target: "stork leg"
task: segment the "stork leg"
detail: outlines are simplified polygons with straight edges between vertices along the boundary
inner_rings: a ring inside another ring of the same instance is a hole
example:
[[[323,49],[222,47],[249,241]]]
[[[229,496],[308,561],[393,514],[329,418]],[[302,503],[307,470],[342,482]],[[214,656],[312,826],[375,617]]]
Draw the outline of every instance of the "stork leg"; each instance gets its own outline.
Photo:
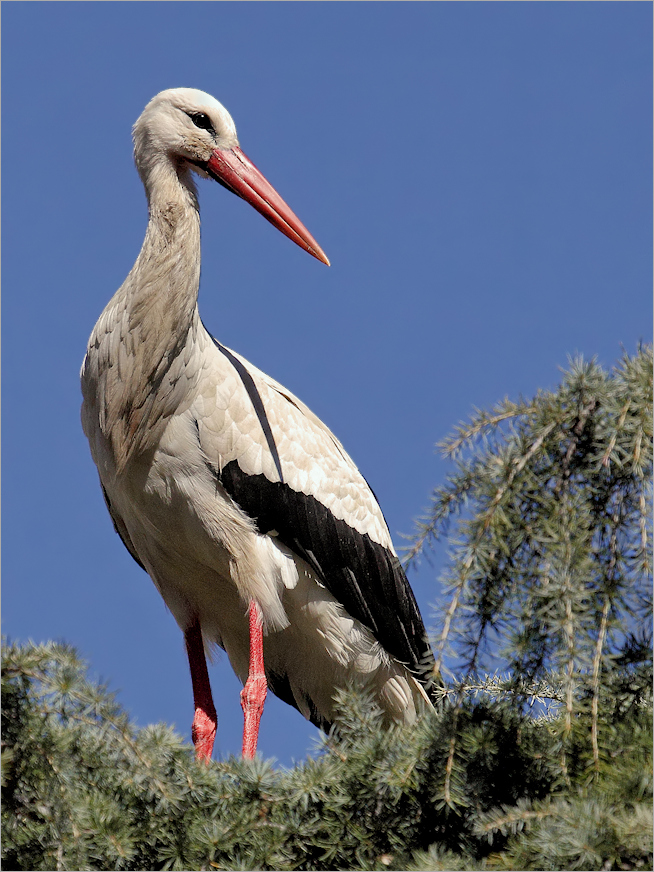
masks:
[[[203,760],[208,764],[211,757],[217,726],[217,717],[211,691],[200,625],[197,617],[191,626],[184,634],[190,668],[194,700],[195,712],[192,728],[192,738],[195,748],[196,760]]]
[[[240,695],[244,716],[243,748],[242,753],[244,758],[253,759],[256,752],[260,721],[267,692],[267,684],[264,667],[262,617],[258,604],[251,599],[248,612],[249,620],[250,654],[248,679]]]

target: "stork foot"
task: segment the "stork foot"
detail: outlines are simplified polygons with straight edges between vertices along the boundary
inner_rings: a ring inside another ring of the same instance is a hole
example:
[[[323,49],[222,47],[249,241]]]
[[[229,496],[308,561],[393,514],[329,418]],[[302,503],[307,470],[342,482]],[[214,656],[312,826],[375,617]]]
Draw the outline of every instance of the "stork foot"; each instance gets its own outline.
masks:
[[[243,746],[242,751],[243,757],[247,759],[253,759],[256,752],[260,722],[267,693],[267,682],[265,674],[263,652],[263,636],[261,612],[256,602],[252,599],[249,606],[250,654],[248,679],[240,695],[244,716]]]

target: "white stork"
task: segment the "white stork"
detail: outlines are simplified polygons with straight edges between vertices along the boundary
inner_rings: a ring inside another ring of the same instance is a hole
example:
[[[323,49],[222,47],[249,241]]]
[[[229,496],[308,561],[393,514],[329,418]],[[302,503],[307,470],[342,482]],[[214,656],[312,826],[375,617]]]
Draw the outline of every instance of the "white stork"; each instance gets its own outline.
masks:
[[[240,149],[232,117],[218,101],[197,89],[167,89],[152,99],[133,128],[135,160],[149,203],[149,220],[142,250],[129,274],[102,313],[90,337],[82,371],[82,421],[114,526],[131,555],[149,574],[185,635],[196,707],[192,733],[198,759],[210,759],[217,725],[204,652],[213,644],[223,647],[244,687],[241,696],[245,717],[243,755],[254,756],[266,686],[324,730],[334,721],[334,690],[353,682],[371,689],[389,721],[410,722],[430,703],[426,690],[433,658],[416,601],[396,555],[382,512],[368,484],[330,430],[293,394],[211,336],[201,322],[197,305],[201,258],[199,209],[193,173],[213,179],[251,204],[284,234],[325,264],[330,263],[309,232]]]

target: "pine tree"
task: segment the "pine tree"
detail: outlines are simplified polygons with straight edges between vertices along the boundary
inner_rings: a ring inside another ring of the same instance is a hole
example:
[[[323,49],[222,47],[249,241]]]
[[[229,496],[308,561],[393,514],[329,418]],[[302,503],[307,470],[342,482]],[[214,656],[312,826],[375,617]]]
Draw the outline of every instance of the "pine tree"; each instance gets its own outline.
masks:
[[[444,616],[437,643],[437,668],[443,668],[451,634],[456,625],[455,668],[465,682],[490,659],[506,664],[514,693],[524,695],[541,680],[557,688],[556,698],[563,706],[560,765],[563,777],[567,770],[566,749],[573,736],[574,717],[585,707],[591,714],[591,769],[599,771],[603,759],[598,726],[601,678],[632,649],[650,649],[652,543],[650,525],[652,442],[652,355],[649,347],[632,358],[626,355],[610,374],[594,361],[574,360],[557,392],[541,392],[532,400],[504,401],[489,412],[480,412],[440,446],[456,464],[456,472],[434,493],[429,516],[421,522],[408,557],[414,559],[441,536],[453,517],[461,514],[451,564],[444,579],[448,600],[439,611]]]
[[[310,759],[290,770],[233,758],[202,766],[178,736],[162,725],[136,729],[107,688],[91,681],[75,651],[61,644],[3,646],[2,852],[4,869],[505,869],[652,869],[652,780],[651,535],[648,509],[652,477],[652,349],[643,348],[607,373],[594,362],[574,361],[558,389],[479,413],[442,445],[456,469],[435,495],[410,549],[409,559],[416,560],[454,525],[440,630],[435,643],[438,665],[446,680],[439,706],[413,727],[385,729],[372,701],[345,689],[339,697],[339,727]]]

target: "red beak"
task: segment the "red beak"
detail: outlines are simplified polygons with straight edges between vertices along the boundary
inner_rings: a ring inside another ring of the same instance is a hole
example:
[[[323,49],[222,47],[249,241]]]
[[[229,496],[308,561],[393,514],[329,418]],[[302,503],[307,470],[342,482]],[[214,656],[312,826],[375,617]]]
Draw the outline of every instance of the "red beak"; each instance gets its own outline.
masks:
[[[331,263],[311,234],[261,173],[238,147],[226,150],[216,149],[209,159],[206,170],[211,177],[249,203],[279,230],[306,251],[327,265]]]

